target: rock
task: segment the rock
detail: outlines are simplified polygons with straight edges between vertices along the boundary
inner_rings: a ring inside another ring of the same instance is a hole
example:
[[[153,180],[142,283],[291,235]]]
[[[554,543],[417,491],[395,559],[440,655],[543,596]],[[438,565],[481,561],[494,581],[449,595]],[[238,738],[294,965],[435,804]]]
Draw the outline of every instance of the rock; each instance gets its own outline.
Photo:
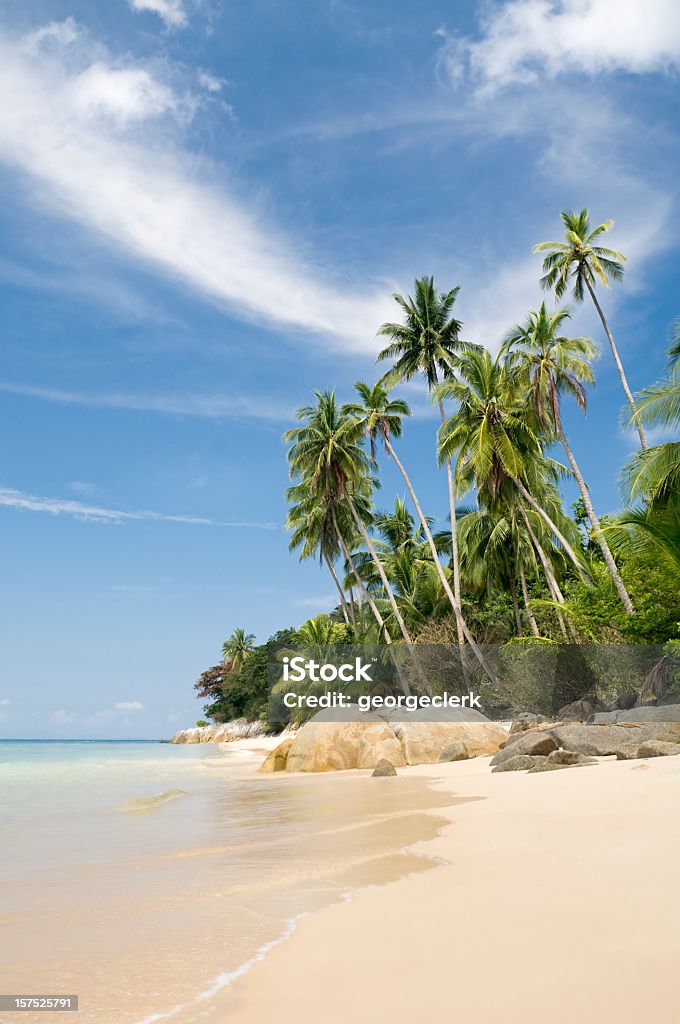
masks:
[[[490,763],[497,766],[510,758],[525,754],[530,756],[547,755],[558,748],[558,744],[550,731],[531,730],[521,734],[517,734],[509,740],[503,749],[499,750]]]
[[[512,722],[510,729],[510,735],[522,732],[535,727],[547,721],[543,716],[527,712],[523,712],[518,715],[516,719]]]
[[[434,720],[421,717],[418,711],[407,719],[394,724],[394,731],[401,744],[406,762],[413,765],[418,764],[437,763],[446,747],[457,741],[465,742],[469,757],[485,756],[495,754],[507,737],[505,729],[500,725],[491,722],[478,712],[471,710],[450,711],[447,717]]]
[[[674,723],[678,725],[678,733],[680,737],[680,704],[674,702],[673,704],[653,705],[632,708],[628,710],[596,713],[592,717],[592,723],[597,724],[608,724],[635,723],[643,724],[652,723]]]
[[[374,768],[379,760],[385,758],[390,760],[394,766],[402,766],[406,763],[400,743],[391,727],[374,716],[365,715],[353,721],[324,720],[316,717],[304,725],[298,732],[288,752],[286,771],[291,772],[329,771],[356,768]]]
[[[552,752],[548,756],[548,762],[555,764],[566,766],[596,764],[598,763],[594,757],[576,752],[572,751],[558,749]]]
[[[225,723],[218,723],[203,727],[195,727],[190,729],[177,731],[170,741],[175,744],[221,742],[230,742],[238,739],[251,738],[263,735],[265,730],[260,720],[241,718]]]
[[[547,757],[541,756],[533,756],[525,754],[519,754],[506,759],[492,768],[492,773],[511,771],[519,771],[528,770],[539,763],[547,762]]]
[[[454,741],[446,746],[439,757],[439,762],[451,762],[469,759],[470,755],[465,742],[461,741]]]
[[[626,723],[617,724],[590,724],[557,726],[551,730],[551,734],[562,748],[593,756],[607,756],[616,755],[619,750],[626,751],[631,744],[638,744],[650,740],[660,740],[668,742],[680,742],[680,722],[651,722],[647,724],[632,724]],[[628,714],[622,712],[616,714]]]
[[[288,738],[276,746],[269,754],[258,770],[262,773],[273,773],[286,770],[288,755],[293,742],[293,738]]]
[[[567,722],[585,722],[594,714],[602,708],[602,704],[595,698],[582,698],[571,703],[560,709],[557,716],[560,721]]]
[[[362,769],[376,767],[381,760],[386,760],[395,765],[400,767],[406,764],[401,745],[395,734],[388,724],[386,733],[384,723],[380,723],[373,726],[369,726],[360,739],[356,767]]]
[[[622,744],[616,751],[616,756],[617,760],[624,760],[637,759],[640,757],[639,753],[640,745],[637,743],[631,743],[629,744]]]
[[[680,754],[680,744],[655,740],[651,740],[640,744],[637,757],[644,758],[662,756],[672,756]]]
[[[539,772],[565,769],[570,767],[571,765],[557,762],[552,762],[547,758],[531,758],[534,763],[529,770],[529,774]]]
[[[393,764],[388,760],[384,758],[381,758],[376,765],[372,773],[372,777],[376,777],[397,776],[397,771]]]

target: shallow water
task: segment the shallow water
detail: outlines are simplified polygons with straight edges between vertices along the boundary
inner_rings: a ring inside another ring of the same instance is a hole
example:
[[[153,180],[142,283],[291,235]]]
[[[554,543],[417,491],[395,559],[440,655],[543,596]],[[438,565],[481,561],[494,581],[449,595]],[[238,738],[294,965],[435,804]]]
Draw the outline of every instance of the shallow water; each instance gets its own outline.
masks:
[[[426,811],[451,801],[429,790],[426,781],[406,776],[376,780],[357,773],[304,776],[257,776],[258,755],[206,746],[178,746],[150,743],[58,743],[0,742],[0,827],[2,835],[3,894],[0,909],[0,992],[80,995],[79,1024],[135,1024],[173,1018],[185,1024],[219,1019],[219,993],[254,960],[291,931],[300,915],[339,899],[359,886],[383,882],[435,866],[437,862],[401,851],[416,840],[434,836],[443,821]],[[22,1013],[22,1022],[44,1024],[45,1014]]]

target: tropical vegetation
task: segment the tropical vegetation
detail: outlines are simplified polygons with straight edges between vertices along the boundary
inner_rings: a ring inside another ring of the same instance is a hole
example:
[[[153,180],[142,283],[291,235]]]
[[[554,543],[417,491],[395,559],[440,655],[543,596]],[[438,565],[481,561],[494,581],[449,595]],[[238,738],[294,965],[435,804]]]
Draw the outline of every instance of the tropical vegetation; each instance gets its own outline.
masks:
[[[319,389],[285,434],[291,483],[287,493],[290,548],[301,560],[316,559],[328,572],[338,599],[336,608],[257,646],[253,635],[237,628],[223,646],[223,661],[202,675],[196,688],[210,701],[204,710],[209,717],[261,712],[266,700],[265,660],[292,643],[325,650],[334,644],[375,643],[392,651],[430,643],[455,645],[465,674],[493,681],[495,669],[487,658],[488,644],[670,644],[680,636],[680,441],[676,439],[680,423],[680,326],[675,326],[666,378],[633,393],[597,291],[623,279],[625,256],[600,244],[612,221],[591,228],[589,212],[563,212],[564,241],[539,243],[534,249],[543,255],[542,287],[555,296],[556,308],[543,302],[501,339],[462,340],[463,326],[454,314],[459,288],[438,291],[431,276],[416,280],[412,296],[394,295],[400,318],[379,327],[377,335],[389,341],[377,356],[383,374],[375,382],[359,381],[346,402],[332,389]],[[569,332],[570,310],[560,304],[568,291],[579,302],[590,296],[610,347],[626,400],[621,427],[635,431],[640,446],[619,473],[624,510],[612,515],[596,508],[583,467],[584,454],[565,424],[565,408],[571,401],[585,415],[595,378],[596,341]],[[421,379],[439,415],[431,443],[445,477],[442,505],[426,511],[400,445],[411,413],[400,386]],[[403,493],[386,504],[377,500],[384,462],[392,464],[403,482]],[[564,505],[563,482],[573,480],[581,497],[570,509]],[[669,435],[650,445],[651,430]]]

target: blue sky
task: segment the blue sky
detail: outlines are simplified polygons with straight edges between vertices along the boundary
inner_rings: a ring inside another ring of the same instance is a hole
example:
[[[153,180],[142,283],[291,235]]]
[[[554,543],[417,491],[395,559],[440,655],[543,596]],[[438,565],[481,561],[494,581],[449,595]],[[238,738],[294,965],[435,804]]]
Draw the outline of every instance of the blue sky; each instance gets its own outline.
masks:
[[[108,0],[6,0],[0,7],[0,181],[0,286],[3,314],[0,408],[3,442],[0,454],[0,619],[0,732],[7,736],[164,736],[201,714],[191,688],[199,672],[217,659],[223,638],[238,625],[265,637],[333,604],[333,589],[319,569],[289,556],[283,529],[286,465],[281,433],[313,389],[334,386],[347,398],[354,379],[375,379],[376,327],[394,314],[391,294],[430,272],[442,288],[461,284],[457,310],[468,338],[495,348],[506,329],[540,301],[534,242],[560,236],[559,210],[587,205],[596,220],[616,219],[610,242],[630,257],[625,281],[603,297],[634,388],[661,376],[669,326],[678,310],[677,76],[680,59],[680,9],[674,0],[519,0],[491,3],[313,0]],[[603,349],[586,422],[571,408],[565,418],[600,512],[618,507],[617,471],[635,442],[619,426],[621,396],[610,354]],[[429,514],[446,514],[446,486],[435,466],[432,413],[420,386],[407,389],[415,414],[401,446]],[[574,330],[604,341],[589,308],[574,309]],[[389,467],[383,472],[383,504],[403,490]]]

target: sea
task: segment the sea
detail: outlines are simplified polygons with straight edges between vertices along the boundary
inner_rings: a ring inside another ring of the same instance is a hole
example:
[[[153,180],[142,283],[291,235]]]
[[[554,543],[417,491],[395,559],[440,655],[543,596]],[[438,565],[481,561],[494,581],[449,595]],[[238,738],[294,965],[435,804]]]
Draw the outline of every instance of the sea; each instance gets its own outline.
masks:
[[[434,859],[407,850],[415,841],[435,836],[444,823],[435,810],[445,802],[421,777],[405,776],[375,780],[366,773],[349,772],[314,775],[261,775],[256,771],[267,751],[220,745],[175,745],[150,741],[0,741],[0,994],[78,996],[78,1024],[152,1024],[166,1020],[184,1024],[226,1022],[227,992],[251,966],[292,935],[303,917],[368,885],[383,884],[438,865]],[[0,1010],[1,1024],[45,1024],[55,1013],[23,1011],[20,1016]]]

